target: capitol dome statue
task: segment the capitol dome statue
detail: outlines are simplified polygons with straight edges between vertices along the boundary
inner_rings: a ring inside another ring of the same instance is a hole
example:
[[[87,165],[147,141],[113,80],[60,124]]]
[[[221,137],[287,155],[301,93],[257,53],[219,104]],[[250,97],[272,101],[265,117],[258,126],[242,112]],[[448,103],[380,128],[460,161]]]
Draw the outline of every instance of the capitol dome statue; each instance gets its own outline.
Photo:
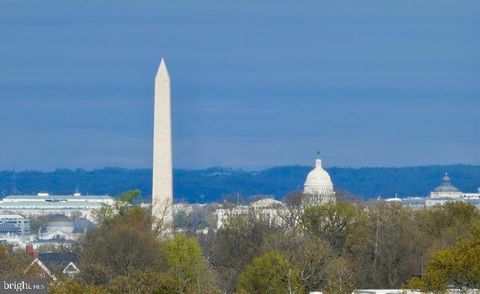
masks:
[[[335,202],[335,194],[330,176],[327,171],[323,170],[321,159],[317,156],[315,163],[315,167],[307,176],[306,180],[304,184],[304,194],[305,194],[303,202],[305,207],[316,205],[320,205],[325,204],[331,202]]]

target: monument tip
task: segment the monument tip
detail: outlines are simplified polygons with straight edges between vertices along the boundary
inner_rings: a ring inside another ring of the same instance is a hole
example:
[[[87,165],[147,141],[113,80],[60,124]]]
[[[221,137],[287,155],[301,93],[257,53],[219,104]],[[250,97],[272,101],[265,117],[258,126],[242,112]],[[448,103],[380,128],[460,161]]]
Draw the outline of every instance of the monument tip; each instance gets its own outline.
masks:
[[[170,79],[169,75],[164,58],[162,58],[155,78],[157,80],[161,79],[166,80],[164,79],[168,80]]]

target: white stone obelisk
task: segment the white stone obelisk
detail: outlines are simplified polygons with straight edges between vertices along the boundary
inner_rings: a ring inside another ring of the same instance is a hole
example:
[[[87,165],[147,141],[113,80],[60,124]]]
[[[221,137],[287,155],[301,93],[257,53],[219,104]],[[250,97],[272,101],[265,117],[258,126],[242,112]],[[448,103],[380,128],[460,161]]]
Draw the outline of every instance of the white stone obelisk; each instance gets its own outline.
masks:
[[[173,188],[172,165],[172,146],[171,123],[171,97],[170,78],[163,57],[160,64],[155,79],[155,88],[154,107],[153,164],[152,195],[152,215],[155,221],[161,224],[162,227],[171,226],[172,222]]]

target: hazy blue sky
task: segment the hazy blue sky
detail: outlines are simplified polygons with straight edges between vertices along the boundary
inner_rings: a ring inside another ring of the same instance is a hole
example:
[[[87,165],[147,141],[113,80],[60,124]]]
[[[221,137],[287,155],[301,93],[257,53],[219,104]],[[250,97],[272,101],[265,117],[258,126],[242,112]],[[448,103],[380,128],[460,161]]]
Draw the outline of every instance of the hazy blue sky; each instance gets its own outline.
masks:
[[[318,149],[327,166],[395,166],[460,163],[480,164],[480,1],[444,1],[440,0],[408,1],[128,1],[33,1],[2,0],[0,6],[0,169],[8,169],[15,165],[17,169],[92,168],[108,166],[147,167],[151,166],[152,132],[153,80],[161,56],[165,57],[172,78],[173,94],[174,162],[176,167],[224,166],[250,168],[291,164],[311,164]]]

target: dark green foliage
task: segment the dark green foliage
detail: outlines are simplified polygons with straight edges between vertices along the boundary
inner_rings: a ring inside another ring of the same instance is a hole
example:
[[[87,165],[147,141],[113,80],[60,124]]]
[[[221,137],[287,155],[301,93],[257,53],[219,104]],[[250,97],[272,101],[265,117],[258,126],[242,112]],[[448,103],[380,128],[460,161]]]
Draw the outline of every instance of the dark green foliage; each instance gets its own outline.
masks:
[[[39,216],[31,217],[30,219],[31,223],[30,224],[30,229],[31,233],[37,233],[39,229],[46,226],[48,222],[49,216],[45,215],[41,215],[43,216]]]
[[[327,241],[332,248],[345,248],[345,242],[348,235],[357,227],[357,223],[361,220],[360,210],[356,207],[350,204],[344,203],[334,203],[320,206],[316,206],[306,209],[300,219],[300,224],[305,232],[323,240]]]
[[[220,277],[222,283],[222,287],[228,291],[232,291],[235,287],[238,276],[253,259],[265,252],[264,245],[268,237],[278,231],[278,229],[273,228],[264,221],[260,219],[256,219],[252,214],[247,216],[234,218],[224,227],[218,230],[211,252],[210,261],[217,271]]]
[[[480,212],[473,205],[455,202],[437,207],[421,209],[411,209],[394,202],[376,201],[367,203],[339,201],[335,203],[300,210],[294,205],[282,212],[284,221],[292,219],[297,220],[286,227],[270,221],[252,211],[244,215],[234,217],[215,233],[203,236],[206,246],[202,249],[196,237],[180,234],[168,239],[159,239],[157,234],[152,232],[152,221],[148,211],[134,205],[105,207],[116,213],[106,213],[97,229],[90,231],[78,245],[81,273],[78,281],[62,280],[52,285],[53,293],[278,293],[300,293],[320,290],[327,294],[340,294],[351,293],[354,288],[400,288],[410,281],[410,286],[439,291],[450,283],[466,287],[479,286],[479,265]],[[14,265],[10,256],[0,249],[0,265],[9,265],[0,269],[6,271]],[[134,190],[123,194],[122,199],[129,202],[139,193]],[[183,222],[193,222],[183,215]],[[424,279],[411,279],[423,274]]]
[[[29,264],[32,260],[32,258],[24,253],[15,253],[10,250],[5,245],[0,244],[0,278],[6,279],[24,277],[25,275],[24,271]]]
[[[140,208],[135,207],[121,215],[119,214],[113,218],[105,219],[103,223],[96,229],[89,231],[81,243],[80,258],[80,264],[83,280],[89,284],[108,284],[114,277],[127,275],[130,271],[134,270],[147,271],[159,271],[164,269],[161,252],[161,244],[151,229],[151,217]]]
[[[282,253],[274,251],[272,251],[256,258],[249,264],[241,275],[237,287],[238,293],[256,293],[260,294],[277,293],[281,294],[282,293],[288,294],[289,293],[304,293],[304,290],[300,282],[299,271],[292,265]]]
[[[307,292],[320,290],[328,294],[337,294],[351,293],[356,288],[371,289],[390,289],[401,288],[413,277],[421,275],[426,263],[439,270],[431,277],[434,279],[440,275],[442,285],[451,280],[455,282],[461,281],[463,285],[478,286],[478,236],[475,243],[466,243],[460,240],[469,240],[470,231],[480,224],[480,212],[473,205],[456,202],[437,207],[422,209],[411,209],[394,202],[377,201],[368,203],[357,203],[341,202],[308,208],[302,212],[293,208],[289,211],[298,216],[297,225],[286,227],[271,225],[252,217],[236,218],[226,226],[218,231],[209,258],[223,283],[219,287],[230,294],[235,286],[241,291],[262,293],[267,292],[284,292],[289,289],[284,282],[284,268],[295,274],[302,288]],[[458,252],[467,256],[457,259],[450,256],[436,254],[456,242],[463,242]],[[273,251],[279,254],[285,259],[281,261],[266,256]],[[413,280],[419,288],[422,281]],[[447,269],[456,269],[453,273]]]
[[[359,227],[355,235],[349,235],[349,241],[353,259],[357,265],[364,269],[364,274],[359,277],[359,284],[364,285],[368,288],[397,288],[413,274],[421,274],[421,266],[422,254],[424,254],[431,242],[420,229],[416,217],[424,211],[415,211],[404,207],[398,203],[386,202],[379,202],[370,205],[364,213],[364,224]]]
[[[177,234],[170,239],[165,237],[161,238],[152,229],[152,218],[149,212],[138,206],[123,206],[119,211],[118,204],[104,209],[112,209],[102,220],[97,228],[89,231],[76,248],[79,254],[79,266],[81,273],[78,281],[61,281],[53,285],[56,293],[78,292],[107,293],[216,293],[216,289],[200,245],[195,237],[189,237],[183,234]],[[133,200],[138,195],[138,191],[132,190],[122,194],[120,203]]]
[[[424,292],[445,293],[448,287],[452,287],[463,290],[466,294],[468,289],[480,289],[480,226],[476,226],[471,231],[471,235],[464,239],[461,239],[445,249],[437,251],[428,262],[426,266],[425,272],[422,278],[414,278],[409,281],[410,288],[419,289]]]

